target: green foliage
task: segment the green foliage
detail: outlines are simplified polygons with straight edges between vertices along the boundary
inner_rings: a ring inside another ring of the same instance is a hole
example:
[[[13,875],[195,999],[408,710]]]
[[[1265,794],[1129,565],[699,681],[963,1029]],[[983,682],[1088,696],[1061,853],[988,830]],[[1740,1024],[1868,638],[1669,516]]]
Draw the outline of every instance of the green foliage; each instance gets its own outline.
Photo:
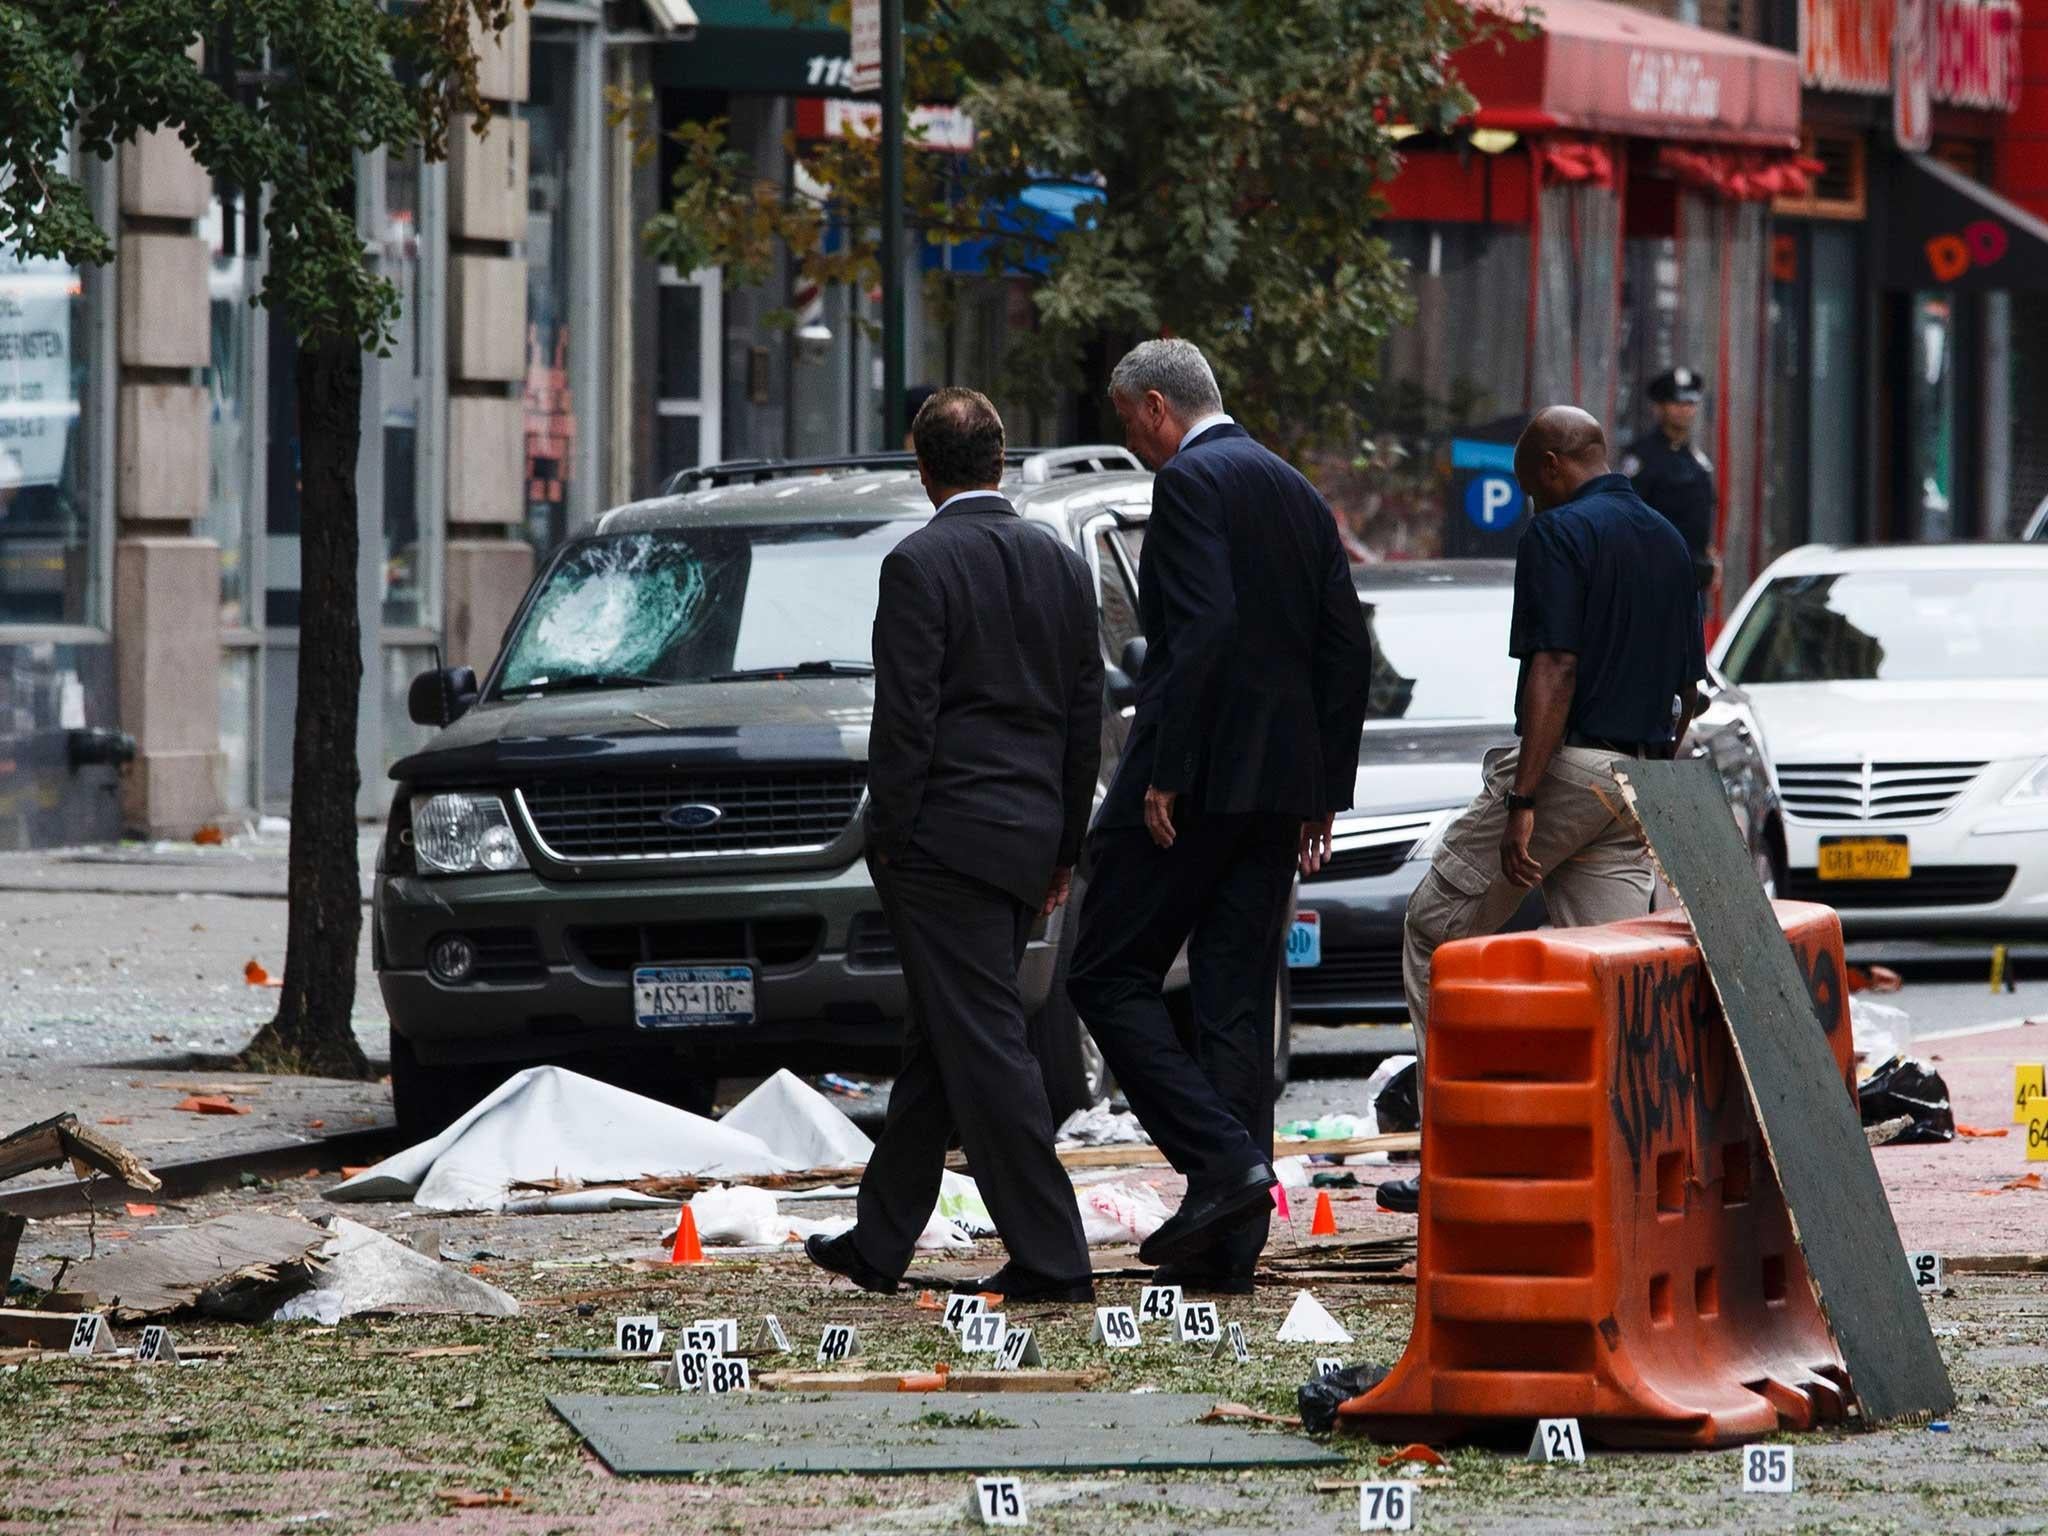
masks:
[[[70,147],[106,159],[116,144],[169,124],[211,174],[243,187],[269,187],[267,274],[258,300],[286,316],[300,336],[352,336],[366,349],[388,346],[397,318],[397,293],[368,267],[354,217],[355,157],[379,150],[442,156],[453,113],[486,111],[478,99],[471,22],[492,33],[508,25],[512,0],[430,0],[393,10],[369,0],[0,0],[0,190],[0,239],[29,254],[97,264],[113,255],[82,186],[63,172]]]
[[[1036,332],[1010,345],[1011,387],[1037,400],[1081,383],[1084,347],[1099,341],[1111,358],[1136,339],[1168,333],[1199,341],[1218,370],[1231,409],[1256,430],[1294,445],[1346,436],[1355,403],[1374,378],[1385,338],[1407,309],[1405,269],[1372,228],[1400,159],[1391,125],[1450,131],[1473,107],[1445,60],[1490,27],[1454,0],[906,0],[906,100],[959,103],[977,124],[978,145],[964,158],[911,150],[905,199],[910,225],[938,242],[996,238],[995,263],[1015,272],[1039,262]],[[760,182],[715,126],[684,128],[674,202],[646,231],[650,252],[681,267],[711,261],[750,281],[770,271],[777,248],[788,250],[803,282],[872,284],[878,280],[879,141],[870,136],[800,146],[798,193]],[[988,213],[1039,182],[1100,181],[1105,197],[1067,234],[991,229]],[[647,100],[614,99],[616,115],[633,119],[645,152]],[[785,7],[816,17],[822,0],[781,0]],[[847,236],[829,253],[822,236],[836,224]]]

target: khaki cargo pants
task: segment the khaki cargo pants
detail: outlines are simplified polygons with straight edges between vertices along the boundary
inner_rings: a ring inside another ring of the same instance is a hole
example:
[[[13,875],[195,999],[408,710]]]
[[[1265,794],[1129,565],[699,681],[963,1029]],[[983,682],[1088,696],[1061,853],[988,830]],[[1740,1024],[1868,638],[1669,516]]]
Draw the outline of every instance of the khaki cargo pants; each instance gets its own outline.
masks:
[[[1636,823],[1625,812],[1609,765],[1629,760],[1595,748],[1563,747],[1556,752],[1539,787],[1531,853],[1543,871],[1542,887],[1552,926],[1589,926],[1649,914],[1654,870]],[[1411,897],[1405,919],[1403,975],[1419,1060],[1423,1049],[1433,954],[1440,943],[1495,932],[1512,917],[1527,893],[1504,877],[1499,852],[1507,818],[1505,795],[1513,787],[1519,748],[1498,748],[1485,755],[1482,792],[1450,825],[1427,873]]]

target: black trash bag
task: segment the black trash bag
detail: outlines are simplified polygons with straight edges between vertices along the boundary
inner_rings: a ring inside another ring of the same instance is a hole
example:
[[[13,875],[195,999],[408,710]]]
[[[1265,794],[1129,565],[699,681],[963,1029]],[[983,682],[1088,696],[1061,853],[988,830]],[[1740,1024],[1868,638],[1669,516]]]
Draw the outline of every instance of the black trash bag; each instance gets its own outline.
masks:
[[[1326,1433],[1334,1427],[1341,1404],[1374,1388],[1390,1374],[1389,1368],[1373,1364],[1358,1364],[1306,1382],[1298,1389],[1297,1404],[1306,1431],[1316,1434]]]
[[[1376,1125],[1381,1133],[1389,1133],[1420,1130],[1417,1070],[1415,1063],[1410,1062],[1384,1084],[1375,1102]]]
[[[1861,1122],[1868,1127],[1907,1115],[1913,1123],[1887,1140],[1886,1145],[1946,1143],[1955,1139],[1955,1123],[1945,1079],[1924,1063],[1895,1055],[1873,1071],[1859,1086],[1858,1093]]]

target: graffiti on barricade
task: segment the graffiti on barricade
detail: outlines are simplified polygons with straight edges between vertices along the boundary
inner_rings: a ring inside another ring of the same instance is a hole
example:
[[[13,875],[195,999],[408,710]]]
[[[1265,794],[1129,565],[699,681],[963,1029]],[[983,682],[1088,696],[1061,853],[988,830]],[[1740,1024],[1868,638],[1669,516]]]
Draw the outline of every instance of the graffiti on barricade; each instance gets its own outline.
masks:
[[[1640,1176],[1644,1155],[1676,1130],[1695,1145],[1705,1141],[1699,1125],[1718,1119],[1727,1088],[1727,1045],[1715,998],[1702,966],[1697,961],[1679,966],[1657,961],[1636,966],[1621,978],[1618,991],[1619,1047],[1611,1100],[1616,1122],[1633,1167]]]

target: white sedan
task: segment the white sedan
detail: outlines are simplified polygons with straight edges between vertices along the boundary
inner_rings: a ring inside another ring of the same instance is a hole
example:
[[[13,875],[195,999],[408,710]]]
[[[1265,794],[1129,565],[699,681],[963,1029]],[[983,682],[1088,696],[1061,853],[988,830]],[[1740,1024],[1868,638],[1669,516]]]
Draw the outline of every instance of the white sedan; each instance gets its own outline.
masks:
[[[1834,905],[1851,934],[2048,932],[2048,546],[2019,544],[1797,549],[1774,562],[1744,596],[1713,650],[1716,667],[1748,694],[1768,744],[1784,809],[1790,896]]]

